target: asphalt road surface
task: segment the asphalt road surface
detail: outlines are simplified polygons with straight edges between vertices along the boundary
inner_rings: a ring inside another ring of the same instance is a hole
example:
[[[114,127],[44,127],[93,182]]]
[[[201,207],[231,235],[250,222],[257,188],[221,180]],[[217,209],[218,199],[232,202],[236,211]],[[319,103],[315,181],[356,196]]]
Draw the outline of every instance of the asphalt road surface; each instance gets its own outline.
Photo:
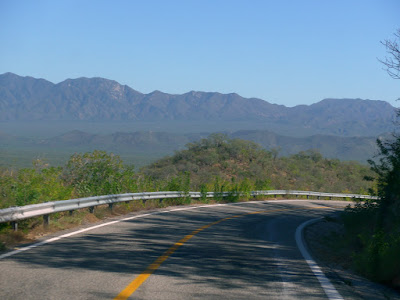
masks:
[[[295,241],[295,231],[300,224],[310,219],[323,216],[342,209],[349,203],[334,201],[311,201],[262,201],[203,207],[176,207],[150,212],[142,212],[111,220],[116,222],[109,224],[110,220],[103,222],[103,226],[82,232],[0,259],[0,299],[113,299],[117,297],[133,299],[328,299],[319,282],[300,252]]]

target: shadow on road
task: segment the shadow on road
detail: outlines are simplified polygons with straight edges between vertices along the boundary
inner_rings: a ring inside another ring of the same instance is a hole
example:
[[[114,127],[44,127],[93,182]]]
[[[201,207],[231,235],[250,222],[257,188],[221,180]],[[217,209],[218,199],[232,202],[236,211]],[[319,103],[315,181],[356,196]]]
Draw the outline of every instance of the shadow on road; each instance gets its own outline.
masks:
[[[193,298],[201,298],[205,293],[210,297],[220,298],[221,293],[227,292],[227,298],[263,298],[272,296],[299,297],[320,299],[324,294],[296,247],[293,235],[298,223],[321,214],[321,211],[305,210],[285,211],[280,212],[256,214],[228,220],[212,226],[200,232],[182,246],[170,257],[162,265],[153,275],[161,280],[164,276],[169,282],[164,288],[167,293],[175,293],[178,288],[190,289]],[[226,209],[186,211],[155,215],[150,217],[121,222],[113,226],[108,226],[88,232],[83,235],[64,239],[8,258],[31,270],[36,268],[39,273],[45,269],[88,271],[132,275],[132,280],[176,242],[196,229],[222,218],[240,213],[244,208],[237,206]],[[246,212],[268,209],[271,207],[260,204],[245,207]],[[273,209],[283,208],[288,209],[287,205],[274,204]],[[110,297],[100,293],[99,298]]]

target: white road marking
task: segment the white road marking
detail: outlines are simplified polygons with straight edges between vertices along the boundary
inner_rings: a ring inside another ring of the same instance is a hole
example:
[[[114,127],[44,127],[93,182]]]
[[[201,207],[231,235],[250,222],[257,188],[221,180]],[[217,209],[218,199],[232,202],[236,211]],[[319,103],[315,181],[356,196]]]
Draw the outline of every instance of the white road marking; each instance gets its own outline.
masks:
[[[298,226],[296,230],[295,237],[297,245],[304,258],[310,267],[312,271],[319,281],[324,291],[330,300],[343,300],[343,298],[324,274],[307,250],[303,240],[303,229],[307,226],[311,224],[320,220],[322,218],[317,218],[305,222]]]

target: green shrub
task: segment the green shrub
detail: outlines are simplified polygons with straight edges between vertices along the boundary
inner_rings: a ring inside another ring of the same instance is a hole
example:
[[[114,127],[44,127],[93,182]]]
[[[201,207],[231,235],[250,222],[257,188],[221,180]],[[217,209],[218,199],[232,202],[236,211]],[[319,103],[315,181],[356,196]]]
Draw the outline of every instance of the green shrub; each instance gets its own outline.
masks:
[[[206,185],[205,184],[201,184],[200,187],[200,192],[201,194],[200,201],[204,203],[208,203],[209,202],[207,196],[208,190]]]

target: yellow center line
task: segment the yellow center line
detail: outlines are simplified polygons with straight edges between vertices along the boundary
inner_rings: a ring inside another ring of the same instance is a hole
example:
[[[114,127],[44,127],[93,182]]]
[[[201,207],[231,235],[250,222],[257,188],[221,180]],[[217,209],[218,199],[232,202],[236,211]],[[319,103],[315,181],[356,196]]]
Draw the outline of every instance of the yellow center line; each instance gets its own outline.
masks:
[[[286,209],[266,210],[246,213],[225,218],[212,222],[197,229],[192,232],[191,234],[187,235],[172,246],[167,250],[159,257],[152,263],[139,275],[120,292],[113,300],[125,300],[135,292],[147,279],[152,273],[156,271],[165,260],[169,257],[180,247],[198,233],[212,226],[222,222],[228,220],[254,214],[259,214],[269,212],[276,212],[293,210],[308,209],[317,209],[322,208],[326,209],[326,207],[317,206],[319,207],[296,208]]]

